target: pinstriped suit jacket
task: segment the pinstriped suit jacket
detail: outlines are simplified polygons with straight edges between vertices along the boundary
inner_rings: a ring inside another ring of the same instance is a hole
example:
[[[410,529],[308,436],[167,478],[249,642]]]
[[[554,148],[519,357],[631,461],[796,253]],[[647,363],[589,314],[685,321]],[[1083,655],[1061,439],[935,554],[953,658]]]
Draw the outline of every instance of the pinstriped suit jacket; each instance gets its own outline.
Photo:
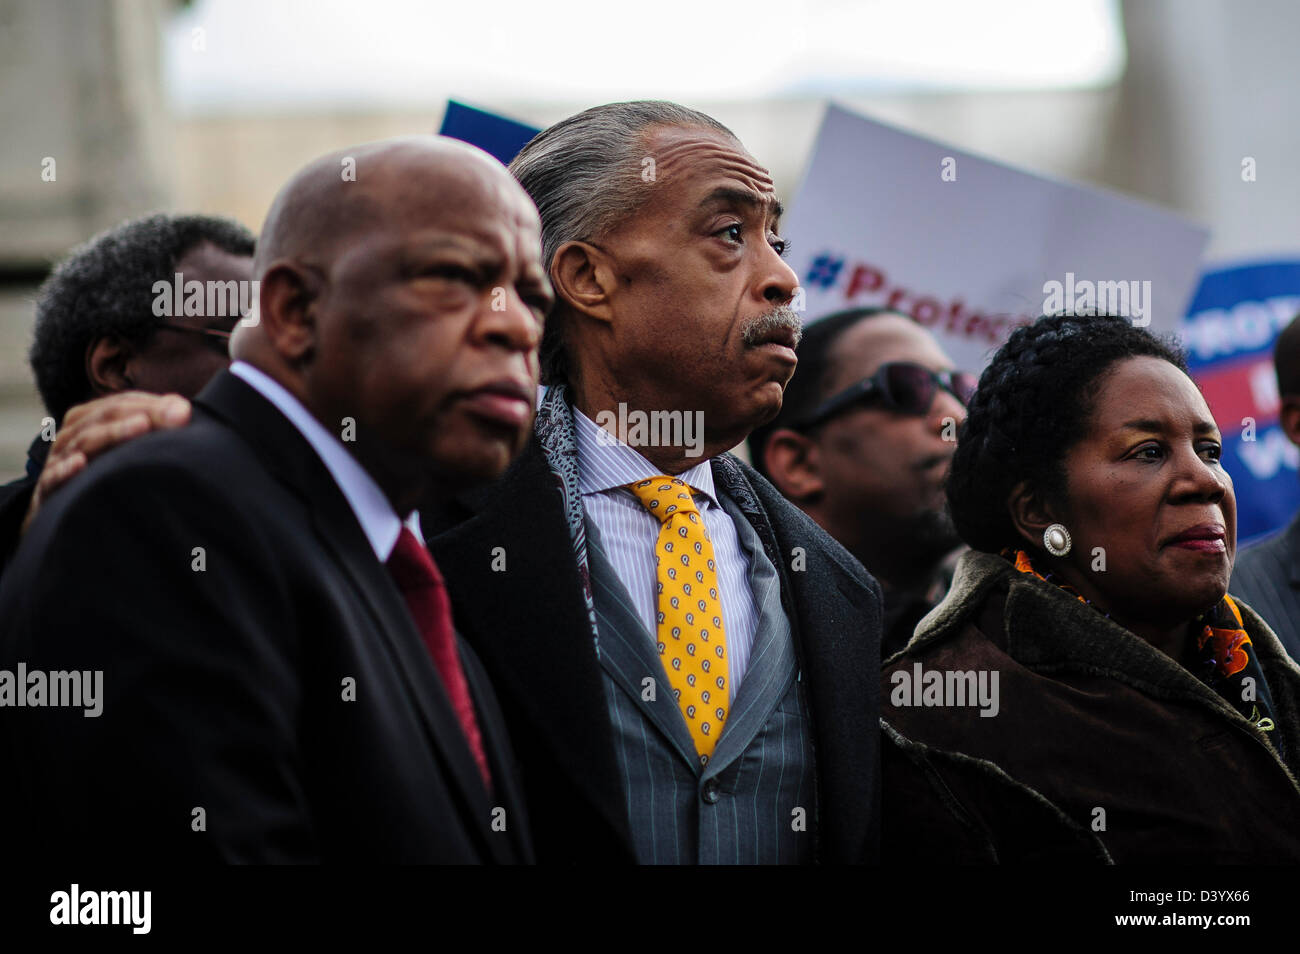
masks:
[[[646,629],[625,588],[604,555],[597,525],[587,520],[591,580],[597,616],[598,642],[618,768],[627,801],[631,837],[637,858],[644,863],[794,863],[811,861],[816,829],[815,789],[809,719],[801,691],[790,626],[782,607],[779,577],[755,532],[734,502],[719,490],[719,499],[733,520],[750,565],[748,582],[759,612],[750,665],[736,691],[730,714],[709,764],[701,770],[692,737],[672,693],[653,636]]]
[[[610,713],[605,674],[594,647],[584,596],[556,478],[535,435],[505,476],[489,489],[422,512],[422,524],[432,552],[446,578],[459,631],[480,656],[498,694],[520,762],[538,859],[543,862],[635,862],[638,854]],[[735,500],[744,522],[759,532],[763,550],[779,579],[780,601],[791,630],[791,645],[806,704],[813,760],[815,827],[810,823],[813,859],[833,863],[877,861],[879,848],[879,696],[881,601],[879,586],[858,562],[749,466],[728,455],[713,461],[715,477],[739,475],[751,492],[746,505]]]

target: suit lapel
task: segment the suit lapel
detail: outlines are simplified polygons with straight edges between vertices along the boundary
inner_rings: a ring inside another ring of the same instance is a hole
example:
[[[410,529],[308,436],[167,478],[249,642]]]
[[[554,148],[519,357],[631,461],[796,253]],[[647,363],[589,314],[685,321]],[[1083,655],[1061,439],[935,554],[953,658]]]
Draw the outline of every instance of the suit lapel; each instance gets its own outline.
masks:
[[[343,518],[352,513],[344,498],[338,496],[347,513],[329,513],[330,507],[313,511],[317,531],[329,551],[350,574],[377,624],[377,631],[393,658],[394,666],[414,700],[432,746],[437,751],[463,803],[472,828],[481,837],[485,850],[494,855],[499,844],[487,836],[491,812],[487,793],[441,679],[430,658],[409,611],[386,569],[379,563],[355,518],[349,525]]]
[[[525,803],[518,785],[518,766],[506,732],[504,720],[494,698],[489,681],[473,651],[463,639],[458,639],[459,651],[474,707],[482,732],[482,739],[493,782],[493,812],[499,807],[505,810],[507,839],[502,839],[494,828],[489,839],[497,863],[521,862],[528,864],[535,863],[531,842]]]
[[[593,522],[587,521],[587,531],[592,587],[598,621],[601,665],[651,723],[657,727],[687,764],[698,773],[699,761],[694,742],[672,690],[655,643],[636,613],[623,583],[617,578],[600,544],[599,531]],[[655,680],[653,699],[646,700],[642,681],[648,677]]]
[[[551,770],[564,772],[614,829],[630,840],[601,673],[577,565],[557,483],[535,436],[491,494],[469,505],[482,507],[474,517],[430,540],[430,548],[446,576],[458,626],[482,658],[500,695],[508,696],[549,747]],[[531,762],[544,761],[539,753],[530,753]]]
[[[748,500],[727,490],[760,538],[779,578],[782,604],[791,626],[799,664],[814,681],[812,685],[830,697],[848,694],[836,704],[848,704],[855,720],[864,720],[876,727],[878,720],[877,700],[880,665],[880,588],[856,560],[807,517],[787,502],[774,487],[751,469],[724,454],[748,490]],[[735,476],[727,476],[728,485],[734,485]]]
[[[1285,532],[1285,549],[1289,583],[1294,588],[1300,588],[1300,516],[1297,516],[1292,522]]]
[[[727,490],[760,536],[781,580],[782,603],[791,627],[796,657],[805,682],[815,751],[818,818],[817,853],[820,860],[838,863],[872,860],[878,856],[880,788],[879,739],[879,695],[881,604],[879,586],[856,560],[756,472],[725,454]],[[795,564],[796,547],[804,562]],[[742,497],[730,489],[737,484]]]
[[[779,577],[758,562],[767,563],[757,534],[728,494],[720,493],[719,500],[735,524],[738,537],[749,558],[750,566],[747,581],[753,592],[758,612],[757,625],[748,667],[731,707],[731,712],[708,769],[710,775],[722,771],[746,750],[750,743],[768,722],[773,712],[787,693],[796,673],[796,663],[789,624],[781,600]]]
[[[317,536],[354,582],[355,589],[373,617],[380,638],[393,657],[394,667],[414,702],[432,745],[462,803],[469,830],[474,832],[486,853],[494,852],[487,828],[491,813],[486,792],[456,716],[401,595],[376,556],[345,497],[315,451],[289,420],[251,387],[227,371],[216,377],[195,401],[230,424],[252,444],[267,467],[308,504]]]

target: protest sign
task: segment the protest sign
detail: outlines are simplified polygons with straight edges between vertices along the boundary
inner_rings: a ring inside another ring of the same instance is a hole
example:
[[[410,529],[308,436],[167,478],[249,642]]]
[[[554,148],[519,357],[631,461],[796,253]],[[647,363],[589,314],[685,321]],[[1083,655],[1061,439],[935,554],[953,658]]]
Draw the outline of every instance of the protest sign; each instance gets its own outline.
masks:
[[[1120,313],[1155,331],[1174,331],[1196,284],[1207,231],[1157,207],[1094,188],[1056,181],[975,156],[832,106],[828,107],[804,180],[781,231],[792,242],[790,260],[801,281],[805,318],[810,321],[847,307],[886,306],[906,313],[934,332],[958,366],[977,372],[1017,324],[1027,323],[1046,311],[1095,309]]]
[[[1300,260],[1277,260],[1233,265],[1205,273],[1180,330],[1192,373],[1202,390],[1224,438],[1222,462],[1233,479],[1238,513],[1238,544],[1284,528],[1300,505],[1300,484],[1297,480],[1300,451],[1287,439],[1278,423],[1280,405],[1272,355],[1276,335],[1300,313]]]
[[[462,104],[453,100],[449,101],[439,133],[479,147],[507,165],[529,140],[540,131],[536,128],[496,114]]]

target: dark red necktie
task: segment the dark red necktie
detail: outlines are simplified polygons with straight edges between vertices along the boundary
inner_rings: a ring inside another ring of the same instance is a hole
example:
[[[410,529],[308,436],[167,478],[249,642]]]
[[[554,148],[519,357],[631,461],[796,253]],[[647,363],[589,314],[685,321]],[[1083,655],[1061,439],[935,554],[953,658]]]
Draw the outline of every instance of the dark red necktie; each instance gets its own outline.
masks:
[[[465,675],[458,656],[449,600],[443,579],[429,552],[409,528],[403,526],[396,545],[387,562],[387,568],[404,597],[442,681],[486,786],[491,790],[491,778]]]

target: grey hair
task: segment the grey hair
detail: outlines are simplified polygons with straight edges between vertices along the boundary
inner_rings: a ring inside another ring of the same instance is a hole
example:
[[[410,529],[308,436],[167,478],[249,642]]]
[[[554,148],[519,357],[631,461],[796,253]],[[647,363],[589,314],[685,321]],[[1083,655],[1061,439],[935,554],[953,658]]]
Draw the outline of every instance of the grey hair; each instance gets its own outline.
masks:
[[[737,138],[727,127],[702,112],[665,101],[635,101],[597,106],[558,122],[534,136],[508,167],[536,204],[542,223],[543,264],[548,273],[557,249],[566,242],[596,239],[625,220],[646,199],[646,190],[628,187],[642,183],[645,132],[655,126],[704,127]],[[565,347],[563,305],[558,303],[546,324],[540,351],[542,381],[547,385],[570,383],[571,369]]]

